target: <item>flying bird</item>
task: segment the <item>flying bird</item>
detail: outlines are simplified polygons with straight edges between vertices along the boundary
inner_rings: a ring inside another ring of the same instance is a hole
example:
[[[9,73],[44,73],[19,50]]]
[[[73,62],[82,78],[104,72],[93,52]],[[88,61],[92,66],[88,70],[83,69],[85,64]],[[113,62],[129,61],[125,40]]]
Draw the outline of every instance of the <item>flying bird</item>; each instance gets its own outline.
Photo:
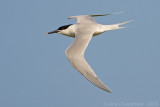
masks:
[[[77,23],[75,24],[71,24],[59,27],[58,29],[47,33],[45,34],[50,34],[57,33],[71,37],[75,38],[75,39],[71,45],[66,49],[65,54],[72,66],[78,71],[89,81],[93,84],[101,89],[110,93],[112,92],[97,76],[91,67],[87,62],[85,59],[84,54],[87,47],[92,37],[96,36],[102,33],[110,30],[114,30],[124,28],[126,27],[121,27],[119,26],[127,23],[131,21],[128,21],[110,25],[104,25],[96,23],[94,19],[92,17],[102,16],[113,15],[111,14],[103,14],[101,15],[86,15],[72,16],[67,19],[76,19],[77,21]],[[113,13],[116,14],[120,14],[118,13]]]

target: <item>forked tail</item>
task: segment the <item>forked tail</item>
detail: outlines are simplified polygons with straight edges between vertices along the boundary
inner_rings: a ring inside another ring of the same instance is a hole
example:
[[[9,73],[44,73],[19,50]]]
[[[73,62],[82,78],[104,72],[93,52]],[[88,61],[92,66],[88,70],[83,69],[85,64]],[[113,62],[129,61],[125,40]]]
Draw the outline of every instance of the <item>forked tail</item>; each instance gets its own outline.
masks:
[[[125,28],[127,27],[122,27],[119,25],[124,25],[124,24],[134,21],[132,20],[124,22],[121,23],[115,24],[112,25],[115,25],[115,29],[118,29]],[[114,29],[113,28],[113,30],[114,30]]]
[[[102,32],[106,31],[119,29],[123,28],[127,28],[122,26],[123,27],[119,26],[130,22],[134,20],[129,20],[131,21],[128,21],[120,23],[109,25],[103,25],[101,29],[104,31]]]

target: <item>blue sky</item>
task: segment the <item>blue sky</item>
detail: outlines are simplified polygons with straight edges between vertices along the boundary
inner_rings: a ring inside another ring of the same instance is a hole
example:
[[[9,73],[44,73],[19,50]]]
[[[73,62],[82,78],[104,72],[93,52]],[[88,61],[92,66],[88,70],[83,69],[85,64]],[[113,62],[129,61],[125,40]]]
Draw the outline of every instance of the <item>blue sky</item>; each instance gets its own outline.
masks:
[[[144,107],[148,106],[152,107],[156,107],[160,106],[160,76],[160,37],[159,28],[160,20],[159,8],[160,0],[87,0],[19,0],[0,0],[0,11],[1,15],[0,26],[0,85],[0,107],[79,107],[122,107],[127,105],[129,107]],[[54,30],[63,25],[75,23],[75,20],[69,20],[66,18],[73,15],[96,14],[102,14],[119,12],[124,10],[123,14],[103,17],[96,17],[95,19],[98,23],[105,24],[112,24],[130,20],[134,20],[135,21],[125,25],[129,28],[106,32],[92,39],[86,51],[85,56],[87,60],[101,80],[111,89],[113,93],[107,93],[94,86],[83,77],[76,70],[72,68],[65,56],[64,52],[74,39],[59,34],[49,35],[45,35],[45,33]]]

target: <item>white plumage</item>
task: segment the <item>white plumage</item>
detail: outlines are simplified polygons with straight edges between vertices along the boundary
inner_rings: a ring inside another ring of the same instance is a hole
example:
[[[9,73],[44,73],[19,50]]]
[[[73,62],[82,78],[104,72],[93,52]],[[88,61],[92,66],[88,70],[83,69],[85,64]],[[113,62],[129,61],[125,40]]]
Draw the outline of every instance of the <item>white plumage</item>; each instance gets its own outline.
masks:
[[[92,37],[100,34],[106,31],[118,29],[123,28],[125,27],[121,27],[119,26],[129,22],[131,21],[128,21],[121,23],[109,25],[104,25],[96,23],[92,17],[111,15],[109,14],[105,14],[103,15],[88,15],[72,16],[68,18],[71,19],[77,19],[77,23],[75,24],[74,24],[63,26],[54,31],[48,33],[46,34],[59,33],[68,36],[72,37],[76,37],[74,41],[65,52],[66,56],[70,62],[73,67],[78,71],[87,79],[96,86],[107,92],[111,92],[111,90],[99,79],[90,66],[85,59],[84,56],[85,51]],[[116,12],[115,14],[117,14]]]

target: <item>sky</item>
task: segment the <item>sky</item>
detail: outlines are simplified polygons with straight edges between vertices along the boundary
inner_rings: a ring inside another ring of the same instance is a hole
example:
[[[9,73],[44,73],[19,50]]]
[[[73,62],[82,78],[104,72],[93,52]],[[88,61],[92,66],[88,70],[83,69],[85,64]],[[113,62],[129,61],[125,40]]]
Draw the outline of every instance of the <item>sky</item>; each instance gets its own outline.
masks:
[[[78,0],[1,0],[0,3],[0,70],[0,107],[147,107],[160,107],[160,40],[159,25],[160,13],[159,0]],[[113,24],[130,20],[134,20],[134,21],[126,24],[127,28],[106,32],[92,39],[85,53],[86,59],[100,79],[112,90],[112,93],[108,93],[96,87],[89,82],[78,72],[71,66],[64,53],[66,49],[72,42],[75,39],[58,34],[46,35],[44,34],[58,28],[59,26],[76,23],[76,20],[70,20],[66,17],[77,15],[98,14],[103,14],[119,12],[123,11],[123,14],[100,17],[96,17],[95,19],[97,23],[106,24]]]

